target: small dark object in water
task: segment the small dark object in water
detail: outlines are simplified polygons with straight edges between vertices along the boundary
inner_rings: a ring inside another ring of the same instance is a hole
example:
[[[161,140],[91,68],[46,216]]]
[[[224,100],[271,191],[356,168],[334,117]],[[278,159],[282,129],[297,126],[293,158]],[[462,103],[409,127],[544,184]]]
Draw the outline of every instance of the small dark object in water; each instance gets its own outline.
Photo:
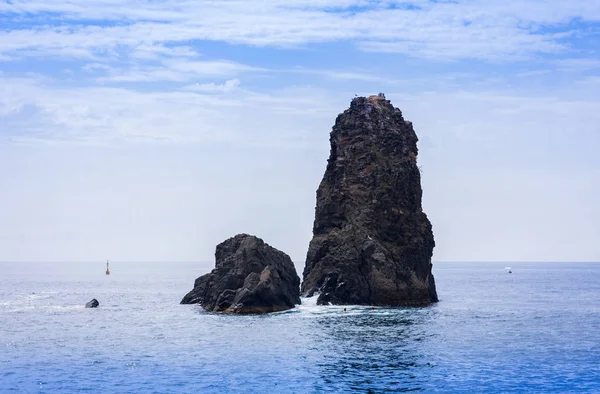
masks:
[[[93,299],[84,305],[86,306],[84,307],[89,308],[97,308],[99,306],[99,302],[95,299]]]

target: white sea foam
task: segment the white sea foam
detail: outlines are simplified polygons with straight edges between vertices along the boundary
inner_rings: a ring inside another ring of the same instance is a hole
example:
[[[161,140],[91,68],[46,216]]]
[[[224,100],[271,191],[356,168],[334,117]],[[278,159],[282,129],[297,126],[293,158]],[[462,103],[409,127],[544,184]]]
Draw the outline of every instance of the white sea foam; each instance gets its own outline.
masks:
[[[313,296],[309,297],[305,297],[301,298],[301,304],[295,308],[302,313],[300,314],[308,318],[316,314],[320,314],[327,313],[329,307],[320,305],[317,305],[317,301],[320,294],[316,292]]]
[[[315,293],[312,297],[305,297],[301,298],[301,305],[304,306],[310,307],[311,306],[317,306],[317,300],[320,294],[319,293]]]

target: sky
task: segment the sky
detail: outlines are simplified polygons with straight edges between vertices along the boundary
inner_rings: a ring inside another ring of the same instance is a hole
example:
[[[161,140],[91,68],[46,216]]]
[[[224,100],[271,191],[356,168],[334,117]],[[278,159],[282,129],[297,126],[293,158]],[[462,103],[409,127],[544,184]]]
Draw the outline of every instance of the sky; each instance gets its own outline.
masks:
[[[316,193],[329,153],[329,135],[336,116],[348,107],[353,96],[383,93],[412,122],[419,139],[424,209],[432,222],[436,243],[433,261],[600,261],[600,3],[596,0],[563,1],[505,0],[402,1],[390,0],[0,0],[0,261],[213,261],[215,245],[240,232],[251,233],[303,263],[312,233]]]

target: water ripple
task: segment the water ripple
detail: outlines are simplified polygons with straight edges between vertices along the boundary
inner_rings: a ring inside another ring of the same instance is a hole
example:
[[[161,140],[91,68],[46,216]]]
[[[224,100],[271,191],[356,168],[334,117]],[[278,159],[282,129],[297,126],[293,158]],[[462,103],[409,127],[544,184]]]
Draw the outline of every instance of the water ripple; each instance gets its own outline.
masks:
[[[197,273],[195,265],[172,265],[168,273],[158,265],[134,265],[113,269],[111,277],[98,276],[85,269],[66,266],[59,280],[48,280],[43,266],[23,267],[4,267],[0,297],[0,331],[1,355],[0,392],[176,392],[181,393],[264,392],[309,393],[357,391],[362,392],[600,392],[600,265],[513,265],[514,275],[505,275],[502,265],[440,264],[434,269],[442,302],[429,308],[380,308],[331,306],[319,307],[310,299],[294,310],[262,316],[231,316],[206,312],[197,306],[178,305]],[[86,309],[82,306],[93,297],[100,301],[99,309]],[[26,279],[19,272],[37,273]],[[56,277],[56,266],[48,266]]]

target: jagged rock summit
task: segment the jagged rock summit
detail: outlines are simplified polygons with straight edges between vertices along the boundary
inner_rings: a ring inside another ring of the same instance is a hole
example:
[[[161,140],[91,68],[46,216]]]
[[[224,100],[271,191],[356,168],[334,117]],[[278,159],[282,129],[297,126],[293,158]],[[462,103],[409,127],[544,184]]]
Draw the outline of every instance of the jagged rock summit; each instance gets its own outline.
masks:
[[[349,108],[337,117],[330,136],[331,152],[323,179],[317,191],[317,200],[312,239],[310,243],[303,275],[302,294],[309,297],[319,293],[317,303],[402,306],[423,306],[438,301],[432,269],[431,258],[435,244],[431,224],[421,206],[422,191],[420,181],[420,171],[417,165],[417,137],[410,122],[404,119],[400,110],[396,108],[381,93],[376,96],[354,98]]]
[[[292,261],[288,255],[272,247],[259,238],[246,234],[239,234],[217,245],[215,255],[216,263],[215,267],[211,272],[196,279],[193,289],[182,299],[181,304],[194,304],[199,303],[205,309],[209,311],[243,314],[264,313],[281,311],[293,308],[296,304],[300,304],[299,292],[300,288],[300,281]]]

